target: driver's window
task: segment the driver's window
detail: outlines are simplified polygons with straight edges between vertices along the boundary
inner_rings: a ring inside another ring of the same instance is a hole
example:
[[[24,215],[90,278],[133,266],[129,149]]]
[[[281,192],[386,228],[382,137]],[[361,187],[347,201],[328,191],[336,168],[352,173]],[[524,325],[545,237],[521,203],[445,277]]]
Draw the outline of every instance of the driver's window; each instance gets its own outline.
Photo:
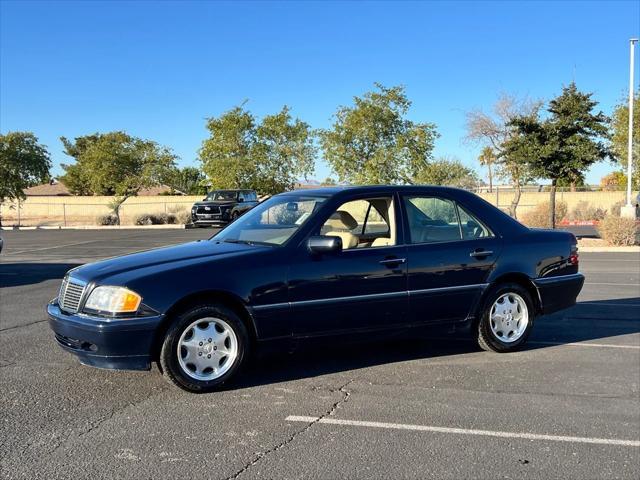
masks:
[[[357,200],[344,203],[334,211],[327,221],[323,224],[320,231],[320,235],[339,236],[342,240],[343,250],[372,247],[395,245],[395,222],[393,206],[393,199],[390,197]]]

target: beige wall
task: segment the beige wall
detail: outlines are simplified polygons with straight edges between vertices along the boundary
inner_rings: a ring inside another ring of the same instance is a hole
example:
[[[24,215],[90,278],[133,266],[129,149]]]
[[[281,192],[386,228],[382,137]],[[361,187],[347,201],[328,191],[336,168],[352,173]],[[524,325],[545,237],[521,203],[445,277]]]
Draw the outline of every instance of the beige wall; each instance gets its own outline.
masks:
[[[580,201],[585,201],[594,207],[601,208],[609,211],[615,203],[626,200],[626,193],[622,191],[600,191],[596,192],[557,192],[556,196],[556,200],[565,202],[570,212]],[[517,212],[521,214],[531,210],[540,203],[549,202],[549,192],[524,192],[521,197]],[[502,191],[492,193],[481,193],[479,196],[502,209],[507,209],[515,193]]]
[[[20,225],[95,225],[97,216],[109,213],[107,205],[114,197],[88,196],[70,196],[66,197],[28,197],[26,201],[20,203]],[[141,196],[128,198],[121,210],[122,224],[131,224],[137,215],[145,213],[170,213],[189,209],[194,202],[201,200],[203,196]],[[557,192],[557,199],[567,203],[569,211],[581,201],[587,201],[593,206],[608,210],[617,202],[625,200],[625,192],[618,191],[614,192]],[[549,196],[548,192],[526,192],[522,194],[517,214],[525,213],[541,202],[548,202]],[[480,193],[481,197],[502,209],[507,209],[513,196],[512,192],[501,191],[490,193]],[[17,205],[6,203],[0,206],[0,213],[4,225],[18,224],[18,214]]]

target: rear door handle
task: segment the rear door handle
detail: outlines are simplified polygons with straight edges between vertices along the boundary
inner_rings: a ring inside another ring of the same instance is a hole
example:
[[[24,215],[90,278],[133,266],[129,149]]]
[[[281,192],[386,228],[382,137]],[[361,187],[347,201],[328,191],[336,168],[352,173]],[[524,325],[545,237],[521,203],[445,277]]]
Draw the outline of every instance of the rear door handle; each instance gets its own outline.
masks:
[[[396,265],[401,264],[406,262],[406,258],[388,258],[390,259],[385,259],[380,261],[379,263],[383,265]]]
[[[485,250],[475,250],[470,253],[470,257],[477,258],[485,257],[489,256],[493,254],[493,251]]]

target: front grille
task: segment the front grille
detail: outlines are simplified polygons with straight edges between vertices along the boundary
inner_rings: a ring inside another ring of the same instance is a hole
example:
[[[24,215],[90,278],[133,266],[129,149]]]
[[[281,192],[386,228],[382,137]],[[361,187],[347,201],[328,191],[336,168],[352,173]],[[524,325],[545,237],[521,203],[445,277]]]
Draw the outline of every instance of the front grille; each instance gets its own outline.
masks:
[[[59,304],[62,310],[71,313],[76,313],[78,310],[84,289],[84,285],[77,283],[71,279],[65,278],[63,281],[60,291],[59,300]]]
[[[217,206],[208,206],[210,207],[199,206],[197,209],[196,213],[199,214],[219,214],[221,209]],[[210,208],[207,211],[206,208]]]

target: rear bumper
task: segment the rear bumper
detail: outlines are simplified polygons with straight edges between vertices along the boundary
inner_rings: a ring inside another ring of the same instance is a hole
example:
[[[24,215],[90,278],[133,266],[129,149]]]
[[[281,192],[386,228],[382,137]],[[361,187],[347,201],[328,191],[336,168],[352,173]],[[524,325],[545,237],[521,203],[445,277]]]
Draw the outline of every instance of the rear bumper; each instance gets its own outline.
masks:
[[[65,350],[76,355],[82,364],[102,368],[128,370],[149,370],[151,366],[153,344],[156,331],[163,318],[162,315],[150,317],[127,319],[121,319],[113,321],[76,314],[67,314],[61,311],[57,303],[53,302],[47,306],[50,327],[54,332],[57,343]]]
[[[533,281],[537,289],[543,314],[549,314],[575,305],[577,297],[582,289],[585,278],[583,274],[578,273],[553,277],[540,278]]]

